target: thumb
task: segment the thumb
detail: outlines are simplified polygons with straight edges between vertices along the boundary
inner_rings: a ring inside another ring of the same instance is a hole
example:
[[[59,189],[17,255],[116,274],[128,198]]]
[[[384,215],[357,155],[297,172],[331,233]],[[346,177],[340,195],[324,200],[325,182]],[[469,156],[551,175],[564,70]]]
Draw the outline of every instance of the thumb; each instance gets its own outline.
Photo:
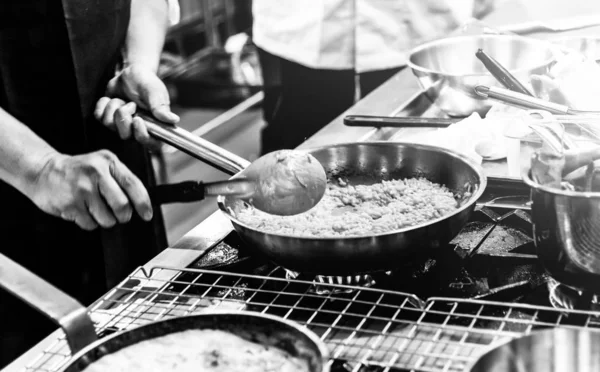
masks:
[[[144,102],[155,118],[166,123],[175,124],[179,121],[179,117],[170,110],[170,101],[168,92],[164,84],[158,79],[153,79],[146,84],[143,88],[141,98]]]
[[[151,107],[151,111],[153,116],[160,121],[165,122],[171,124],[175,124],[179,122],[179,116],[170,111],[170,106],[167,104],[162,104],[155,107]]]
[[[109,80],[106,90],[106,95],[110,97],[113,97],[120,96],[121,91],[119,83],[120,77],[120,75],[118,75]]]

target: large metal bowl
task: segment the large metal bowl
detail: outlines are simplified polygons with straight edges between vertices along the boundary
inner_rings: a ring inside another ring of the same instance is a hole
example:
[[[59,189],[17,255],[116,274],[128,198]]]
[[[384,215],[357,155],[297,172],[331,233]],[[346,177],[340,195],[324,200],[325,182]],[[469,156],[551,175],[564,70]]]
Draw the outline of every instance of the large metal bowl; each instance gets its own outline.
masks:
[[[600,292],[600,192],[583,192],[563,190],[554,187],[542,185],[533,180],[529,172],[523,174],[523,181],[531,187],[532,213],[536,251],[539,258],[550,275],[560,282],[581,290],[589,290],[595,293]]]
[[[506,68],[522,83],[527,83],[532,74],[546,74],[555,59],[558,47],[546,41],[510,35],[470,35],[446,38],[433,41],[422,45],[414,49],[410,53],[408,64],[431,100],[450,116],[461,117],[467,116],[475,112],[484,115],[490,109],[492,102],[476,95],[473,90],[476,85],[495,86],[502,87],[476,57],[475,53],[481,48]]]

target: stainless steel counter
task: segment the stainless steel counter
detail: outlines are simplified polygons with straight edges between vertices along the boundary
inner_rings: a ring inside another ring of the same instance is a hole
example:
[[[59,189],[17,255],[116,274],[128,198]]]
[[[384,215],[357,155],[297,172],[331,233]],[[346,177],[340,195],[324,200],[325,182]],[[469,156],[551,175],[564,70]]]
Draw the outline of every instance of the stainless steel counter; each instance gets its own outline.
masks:
[[[346,142],[383,139],[393,136],[399,138],[398,130],[375,130],[371,128],[347,127],[343,125],[343,116],[350,114],[396,115],[404,109],[403,105],[419,95],[419,85],[409,69],[404,69],[331,123],[305,142],[300,148],[307,148]],[[145,265],[148,268],[155,266],[186,267],[196,260],[206,250],[226,236],[232,229],[229,220],[218,211],[191,230],[173,246],[168,248]],[[554,19],[563,16],[572,16],[582,12],[596,11],[600,14],[600,4],[593,7],[589,1],[574,0],[565,5],[550,6],[551,1],[527,1],[527,7],[515,0],[506,2],[503,7],[489,16],[487,22],[492,25],[523,22],[533,19]],[[59,336],[58,330],[52,334],[2,371],[21,371]],[[499,164],[483,164],[486,171],[498,175],[503,172],[501,163]],[[583,34],[600,35],[600,27],[564,33],[565,34]]]

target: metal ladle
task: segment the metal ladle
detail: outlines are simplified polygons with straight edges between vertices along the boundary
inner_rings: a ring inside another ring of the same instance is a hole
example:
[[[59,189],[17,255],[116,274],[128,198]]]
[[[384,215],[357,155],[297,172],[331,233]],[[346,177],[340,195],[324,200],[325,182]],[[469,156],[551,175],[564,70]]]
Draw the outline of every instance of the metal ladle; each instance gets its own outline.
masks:
[[[136,114],[145,121],[148,132],[153,137],[182,151],[222,171],[237,176],[230,180],[210,183],[198,181],[188,181],[180,183],[156,186],[148,191],[153,204],[198,201],[207,196],[228,195],[244,200],[258,209],[274,215],[294,215],[308,211],[320,201],[325,192],[327,181],[326,173],[318,160],[308,153],[294,150],[281,150],[266,154],[252,163],[209,142],[179,127],[162,123],[144,113]]]

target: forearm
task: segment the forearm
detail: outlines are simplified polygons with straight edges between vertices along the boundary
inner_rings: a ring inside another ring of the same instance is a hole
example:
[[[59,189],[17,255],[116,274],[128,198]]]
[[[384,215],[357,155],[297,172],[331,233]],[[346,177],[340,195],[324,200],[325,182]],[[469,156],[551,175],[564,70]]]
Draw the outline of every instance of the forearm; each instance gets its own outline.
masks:
[[[58,152],[25,125],[0,107],[0,179],[11,185],[25,194],[28,195],[28,185],[30,185],[35,181],[47,158],[51,155]]]
[[[168,4],[166,0],[132,0],[131,5],[131,16],[124,48],[123,49],[125,66],[133,64],[141,64],[155,71],[159,70],[158,69],[160,57],[169,25],[168,12],[169,14]]]

